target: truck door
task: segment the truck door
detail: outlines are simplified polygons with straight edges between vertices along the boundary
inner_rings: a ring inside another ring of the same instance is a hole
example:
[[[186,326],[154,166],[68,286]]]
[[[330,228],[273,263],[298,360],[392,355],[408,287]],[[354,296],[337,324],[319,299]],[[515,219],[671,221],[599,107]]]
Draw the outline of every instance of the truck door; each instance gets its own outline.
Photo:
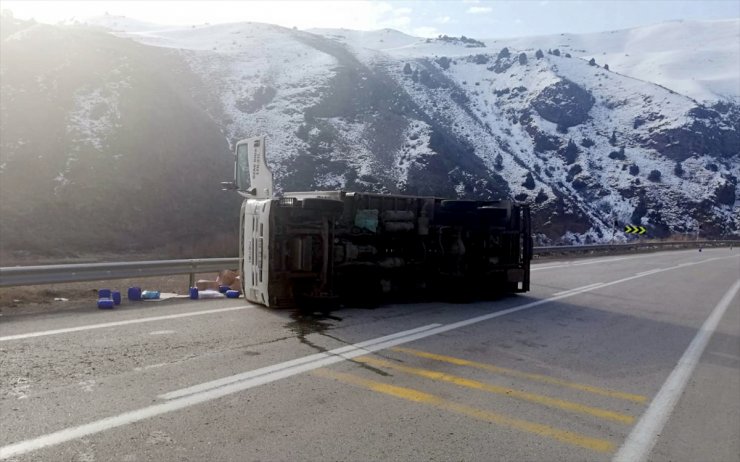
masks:
[[[235,178],[234,182],[238,191],[244,196],[259,199],[268,199],[272,197],[273,191],[273,175],[267,164],[265,156],[265,136],[243,139],[237,143],[236,147]]]

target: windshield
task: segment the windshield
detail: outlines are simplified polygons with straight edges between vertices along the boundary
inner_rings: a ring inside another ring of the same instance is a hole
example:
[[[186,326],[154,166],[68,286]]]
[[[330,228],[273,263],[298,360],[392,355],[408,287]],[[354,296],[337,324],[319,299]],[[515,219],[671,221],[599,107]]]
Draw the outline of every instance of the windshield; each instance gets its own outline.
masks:
[[[237,146],[236,161],[236,184],[239,191],[248,191],[250,184],[249,164],[248,147],[248,143],[242,143]]]

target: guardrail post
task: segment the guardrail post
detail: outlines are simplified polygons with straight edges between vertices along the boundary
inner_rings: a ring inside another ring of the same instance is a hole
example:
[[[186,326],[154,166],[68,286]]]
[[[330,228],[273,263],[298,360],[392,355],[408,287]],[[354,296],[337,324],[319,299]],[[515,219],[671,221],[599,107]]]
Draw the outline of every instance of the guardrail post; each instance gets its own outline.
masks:
[[[193,272],[189,273],[189,284],[188,289],[194,287],[195,285],[195,273],[191,273]]]

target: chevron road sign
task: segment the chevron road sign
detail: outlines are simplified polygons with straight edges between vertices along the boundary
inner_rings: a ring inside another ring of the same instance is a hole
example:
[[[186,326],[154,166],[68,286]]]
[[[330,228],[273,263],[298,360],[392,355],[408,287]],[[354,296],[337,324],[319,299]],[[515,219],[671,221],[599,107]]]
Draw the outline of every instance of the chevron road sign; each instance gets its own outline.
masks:
[[[641,235],[646,233],[647,229],[643,226],[626,225],[625,228],[625,232],[629,234],[637,234]]]

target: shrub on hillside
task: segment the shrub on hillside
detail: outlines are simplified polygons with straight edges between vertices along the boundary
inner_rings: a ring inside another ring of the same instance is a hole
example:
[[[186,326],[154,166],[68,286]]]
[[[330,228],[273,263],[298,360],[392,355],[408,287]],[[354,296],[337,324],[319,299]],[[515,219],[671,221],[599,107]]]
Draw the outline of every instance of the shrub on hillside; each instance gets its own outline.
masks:
[[[678,177],[682,177],[684,172],[681,162],[677,162],[675,165],[674,170],[674,174]]]
[[[435,60],[435,61],[441,68],[445,70],[449,69],[450,65],[450,59],[446,57],[443,56]]]
[[[526,189],[533,190],[535,187],[535,182],[531,172],[528,172],[526,176],[525,180],[522,184]]]
[[[626,160],[625,151],[624,147],[621,147],[618,151],[614,151],[610,152],[609,157],[610,158],[616,160]]]
[[[581,146],[587,148],[591,147],[595,145],[595,142],[589,138],[583,138],[581,142]]]

